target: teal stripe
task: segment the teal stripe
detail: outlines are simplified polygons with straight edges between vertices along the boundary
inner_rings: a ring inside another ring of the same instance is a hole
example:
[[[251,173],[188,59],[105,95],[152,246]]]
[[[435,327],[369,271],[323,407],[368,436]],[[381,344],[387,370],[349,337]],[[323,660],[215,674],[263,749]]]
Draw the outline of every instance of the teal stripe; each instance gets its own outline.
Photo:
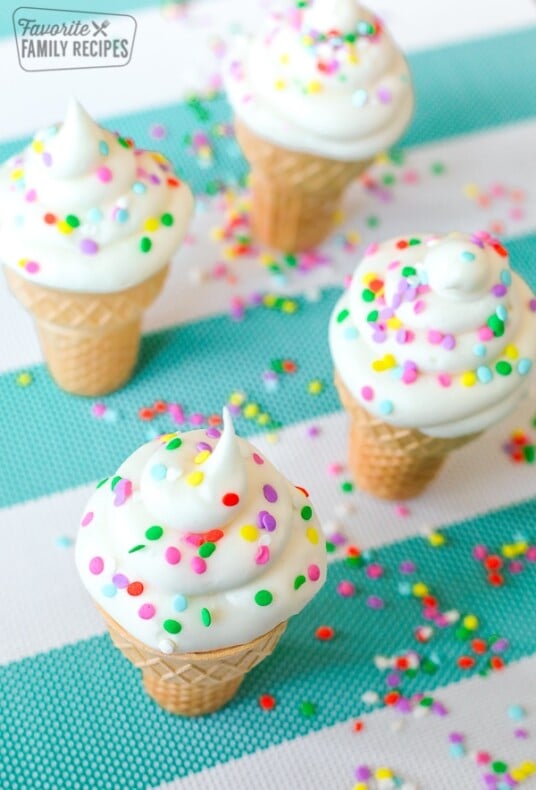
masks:
[[[536,117],[536,92],[533,88],[536,81],[536,27],[485,39],[466,42],[409,56],[416,92],[416,113],[412,124],[401,145],[412,146]],[[213,193],[221,184],[233,185],[245,178],[247,167],[234,140],[212,134],[216,125],[230,120],[231,112],[225,97],[218,94],[214,99],[201,102],[203,119],[199,116],[199,110],[185,102],[168,105],[101,120],[105,125],[135,139],[138,146],[145,148],[158,148],[172,161],[184,179],[188,181],[196,193]],[[189,151],[183,139],[195,131],[207,131],[214,148],[213,165],[203,168]],[[0,161],[14,154],[30,141],[28,137],[0,143]],[[154,141],[149,130],[156,121],[166,126],[167,136],[163,141]]]
[[[0,464],[0,508],[89,482],[114,471],[127,455],[147,438],[147,425],[138,418],[139,409],[160,399],[183,404],[188,413],[196,411],[208,414],[219,411],[233,391],[242,390],[269,412],[275,421],[285,425],[331,413],[339,408],[337,395],[331,383],[332,369],[327,339],[328,319],[340,292],[339,288],[328,288],[318,302],[312,303],[300,297],[298,313],[290,315],[260,307],[250,310],[244,322],[238,324],[225,315],[150,334],[143,339],[137,375],[123,390],[104,399],[107,405],[119,415],[115,424],[93,418],[90,409],[92,401],[67,395],[55,386],[43,365],[32,366],[33,384],[23,389],[16,386],[16,372],[0,374],[0,402],[2,406],[2,430],[0,434],[0,457],[9,459],[9,463]],[[536,234],[511,241],[509,247],[515,267],[536,287]],[[260,377],[274,359],[292,358],[298,365],[298,373],[284,376],[276,393],[268,393]],[[176,429],[167,414],[150,424],[150,428],[162,432]],[[308,382],[319,377],[327,386],[320,396],[309,395],[307,389]],[[237,419],[237,428],[245,436],[261,430],[255,422]]]
[[[494,550],[514,538],[520,524],[529,525],[535,539],[536,500],[455,525],[446,532],[448,544],[436,550],[420,537],[379,549],[373,558],[385,568],[384,578],[372,582],[365,573],[340,561],[331,565],[324,589],[299,617],[294,618],[275,653],[248,675],[236,699],[220,713],[190,722],[162,712],[142,691],[139,675],[112,646],[107,636],[96,637],[0,668],[0,709],[2,713],[2,737],[0,741],[0,786],[8,788],[135,790],[157,785],[363,714],[362,693],[372,689],[383,695],[386,690],[384,675],[372,663],[376,655],[397,655],[411,649],[438,665],[399,682],[403,695],[433,691],[463,677],[456,659],[471,649],[455,635],[454,628],[437,629],[431,642],[421,647],[413,637],[414,629],[425,622],[417,599],[400,595],[398,584],[404,579],[427,582],[445,610],[476,614],[480,621],[479,637],[504,637],[510,642],[504,657],[508,662],[534,654],[536,643],[536,564],[528,564],[522,574],[508,574],[505,586],[497,590],[486,583],[484,568],[470,556],[474,544],[483,543]],[[355,582],[358,592],[354,598],[341,598],[336,592],[337,584],[345,579]],[[335,639],[323,643],[313,638],[316,627],[327,624],[335,628]],[[257,705],[259,695],[274,694],[278,706],[268,714]],[[414,577],[403,577],[398,570],[400,562],[411,558],[419,570]],[[304,699],[316,703],[316,715],[308,720],[299,713],[299,705]],[[384,597],[385,610],[373,611],[364,602],[372,594]],[[485,670],[490,653],[478,659],[474,672]]]

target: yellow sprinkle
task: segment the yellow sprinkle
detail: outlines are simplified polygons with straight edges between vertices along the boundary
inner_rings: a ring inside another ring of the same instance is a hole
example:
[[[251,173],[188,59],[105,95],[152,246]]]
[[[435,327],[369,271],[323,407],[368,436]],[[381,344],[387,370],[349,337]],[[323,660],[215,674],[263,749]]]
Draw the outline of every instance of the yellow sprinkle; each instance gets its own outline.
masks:
[[[382,372],[386,370],[386,368],[385,363],[383,359],[377,359],[379,360],[374,360],[372,364],[372,369],[377,372]]]
[[[391,354],[386,354],[384,357],[384,361],[387,369],[396,367],[397,366],[397,362],[395,357]]]
[[[159,221],[156,217],[151,217],[146,219],[143,226],[145,231],[151,232],[157,230],[159,226]]]
[[[348,51],[347,58],[349,63],[352,64],[357,64],[359,63],[359,59],[354,49],[349,49]]]
[[[274,432],[265,434],[266,441],[271,444],[275,444],[279,442],[279,434]]]
[[[391,769],[382,767],[375,770],[375,779],[382,780],[389,779],[393,778],[393,773]]]
[[[246,398],[245,393],[238,391],[234,391],[229,398],[229,404],[235,406],[241,406],[244,402]]]
[[[516,557],[518,552],[515,545],[511,544],[502,545],[501,552],[503,556],[508,559],[512,559]]]
[[[235,260],[237,257],[237,253],[234,249],[229,247],[229,248],[224,249],[224,250],[222,254],[223,259],[227,261]]]
[[[286,88],[286,84],[285,80],[281,79],[277,79],[274,84],[275,89],[278,90],[283,90]]]
[[[314,42],[313,38],[309,35],[304,35],[302,39],[304,45],[306,46],[310,46],[314,44]]]
[[[259,414],[260,408],[258,404],[254,403],[249,403],[244,406],[243,411],[243,416],[247,419],[253,419]]]
[[[307,88],[308,88],[308,92],[314,94],[320,93],[323,89],[323,88],[322,84],[318,81],[316,80],[312,80],[314,81],[309,82]]]
[[[308,390],[309,394],[316,395],[320,394],[324,391],[324,386],[322,381],[318,379],[314,379],[308,383]]]
[[[258,425],[262,427],[267,426],[270,422],[271,419],[269,414],[265,413],[262,413],[258,416],[256,421]]]
[[[536,762],[530,761],[524,761],[519,767],[524,771],[527,777],[531,776],[532,774],[536,773]]]
[[[60,232],[66,235],[72,234],[73,230],[73,229],[67,222],[63,220],[59,220],[57,223],[57,227]]]
[[[347,234],[347,238],[350,243],[357,244],[361,241],[361,236],[358,232],[352,231]]]
[[[11,177],[13,180],[17,180],[21,179],[24,175],[24,170],[21,168],[17,168],[11,172]]]
[[[166,164],[168,161],[166,157],[162,154],[160,152],[154,151],[155,152],[151,152],[152,156],[152,157],[155,161],[159,163]]]
[[[376,155],[375,160],[376,163],[385,165],[390,163],[390,161],[388,153],[384,151]]]
[[[504,349],[504,353],[506,357],[513,360],[517,359],[519,357],[519,353],[518,349],[515,345],[511,344],[510,344]]]
[[[170,441],[171,439],[176,438],[176,434],[174,433],[168,433],[158,437],[160,438],[160,442],[165,444],[166,443]]]
[[[196,455],[194,459],[194,464],[199,465],[203,463],[210,457],[211,453],[207,450],[203,450]]]
[[[523,541],[519,541],[515,544],[516,550],[518,555],[523,555],[527,552],[529,547],[527,542]]]
[[[461,377],[461,382],[463,386],[467,387],[471,387],[475,385],[477,381],[477,377],[474,371],[468,371],[463,373]]]
[[[335,226],[339,226],[340,225],[344,222],[345,218],[345,214],[343,210],[339,208],[335,211],[333,218],[333,222]]]
[[[429,594],[429,590],[427,585],[421,582],[416,582],[412,587],[412,592],[415,597],[423,597]]]
[[[373,272],[369,272],[362,277],[362,281],[364,285],[367,285],[375,279],[377,278],[377,275]]]
[[[403,323],[402,322],[398,317],[394,316],[390,318],[389,318],[386,323],[389,328],[394,330],[399,329],[403,327]]]
[[[263,304],[267,307],[272,307],[276,304],[277,298],[275,295],[271,294],[265,294],[263,298]]]
[[[438,532],[431,532],[427,537],[428,542],[434,547],[438,547],[443,545],[446,543],[446,539],[444,535]]]
[[[272,264],[275,260],[273,256],[268,253],[264,253],[260,256],[260,260],[263,265],[268,265]]]
[[[240,534],[243,539],[250,542],[253,542],[257,540],[259,533],[259,531],[257,527],[253,525],[244,525],[240,530]]]
[[[480,189],[477,185],[473,183],[469,183],[464,186],[463,191],[464,195],[470,199],[474,199],[478,197],[480,193]]]
[[[33,377],[31,373],[27,372],[22,372],[17,375],[16,382],[17,386],[25,387],[29,386],[33,382]]]
[[[287,299],[283,301],[281,308],[284,313],[295,313],[298,308],[298,303],[293,300]]]
[[[217,241],[221,241],[224,237],[224,233],[223,228],[215,228],[210,231],[210,236],[213,240]]]
[[[366,783],[362,782],[359,782],[354,785],[353,790],[368,790],[368,786]]]
[[[318,532],[314,527],[311,527],[307,528],[306,533],[307,538],[311,543],[316,545],[319,541],[319,537]]]
[[[32,143],[32,149],[37,153],[42,153],[44,150],[44,144],[42,140],[34,140]]]
[[[476,631],[479,626],[479,620],[475,615],[469,614],[464,617],[462,623],[464,627],[468,630],[472,631]]]
[[[516,767],[512,769],[509,772],[512,779],[517,782],[521,782],[527,778],[527,775],[524,770],[520,767]]]
[[[25,267],[27,262],[28,262],[28,259],[19,259],[18,262],[18,266],[22,268],[24,268]]]
[[[280,57],[280,62],[285,65],[289,63],[290,59],[288,53],[283,53]]]
[[[199,485],[203,482],[204,476],[203,472],[199,471],[194,471],[185,478],[187,483],[191,486],[195,487]]]

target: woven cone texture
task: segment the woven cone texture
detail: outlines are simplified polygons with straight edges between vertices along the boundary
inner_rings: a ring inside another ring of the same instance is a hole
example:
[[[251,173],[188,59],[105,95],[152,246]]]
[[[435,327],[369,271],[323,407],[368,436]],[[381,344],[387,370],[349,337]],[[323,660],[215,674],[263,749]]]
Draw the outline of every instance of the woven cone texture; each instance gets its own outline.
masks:
[[[212,651],[166,655],[141,643],[130,635],[104,611],[98,607],[107,624],[113,643],[134,666],[142,670],[144,687],[147,693],[164,709],[171,713],[186,716],[195,716],[211,713],[221,708],[234,697],[246,673],[272,653],[285,630],[287,623],[283,622],[265,634],[245,644]]]
[[[7,281],[13,294],[33,316],[46,362],[53,377],[61,388],[73,394],[89,396],[103,395],[119,388],[128,380],[136,363],[140,339],[142,313],[155,299],[163,286],[169,267],[166,266],[150,278],[133,287],[115,293],[79,293],[48,288],[25,279],[9,268],[5,269]]]
[[[420,495],[438,473],[449,453],[478,437],[478,433],[447,439],[428,436],[416,429],[402,428],[389,424],[372,415],[357,403],[337,374],[335,382],[342,403],[350,418],[349,451],[349,466],[359,488],[379,498],[390,500],[404,500]]]
[[[328,236],[333,226],[334,216],[346,187],[369,166],[370,160],[358,162],[344,162],[285,149],[259,137],[240,121],[234,120],[237,139],[251,167],[250,185],[251,189],[251,215],[252,229],[256,238],[267,245],[286,252],[296,252],[313,248]]]

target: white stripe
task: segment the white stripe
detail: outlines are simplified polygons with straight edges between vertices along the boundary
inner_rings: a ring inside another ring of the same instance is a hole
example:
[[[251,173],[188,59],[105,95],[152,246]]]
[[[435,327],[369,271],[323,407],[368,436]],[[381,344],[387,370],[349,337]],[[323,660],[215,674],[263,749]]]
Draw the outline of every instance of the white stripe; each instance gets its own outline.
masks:
[[[412,787],[421,790],[467,790],[484,786],[480,778],[484,768],[476,765],[475,752],[488,752],[494,760],[504,760],[511,769],[523,762],[534,759],[534,729],[536,725],[536,697],[535,688],[536,658],[527,658],[487,678],[476,676],[433,692],[432,696],[443,703],[450,713],[442,718],[430,713],[422,719],[410,714],[402,717],[390,708],[378,710],[362,718],[364,729],[358,734],[353,729],[353,721],[344,722],[217,766],[161,786],[161,790],[220,790],[224,788],[261,788],[265,790],[323,790],[353,787],[356,781],[354,772],[357,766],[365,765],[371,768],[388,767]],[[514,704],[522,704],[528,715],[518,726],[526,727],[532,737],[528,740],[516,739],[513,734],[516,725],[507,717],[507,709]],[[467,756],[459,758],[449,757],[449,736],[453,731],[464,735]],[[536,776],[521,784],[527,790],[536,787]],[[372,790],[383,786],[372,781],[368,786]]]
[[[231,3],[220,0],[204,0],[199,3],[188,4],[186,15],[176,19],[167,18],[157,9],[135,11],[137,30],[132,60],[126,67],[120,68],[28,73],[19,68],[14,37],[8,38],[0,42],[0,93],[3,97],[1,139],[8,139],[32,132],[64,117],[66,98],[75,94],[95,118],[114,116],[179,101],[189,93],[205,91],[220,67],[213,44],[215,39],[228,39],[231,31],[238,25],[247,30],[256,29],[264,16],[267,3],[262,0],[235,0]],[[388,24],[403,49],[408,52],[498,33],[534,24],[534,11],[531,0],[511,0],[507,3],[491,3],[487,0],[452,0],[440,3],[423,0],[408,0],[402,5],[396,0],[369,0],[368,5],[378,11]]]
[[[349,192],[345,208],[347,219],[340,231],[359,230],[363,241],[355,253],[345,252],[335,235],[321,248],[330,255],[333,263],[307,275],[291,274],[286,287],[274,282],[256,259],[241,259],[228,266],[237,279],[236,285],[231,285],[224,279],[214,279],[211,273],[216,263],[222,260],[222,245],[210,239],[211,230],[224,223],[219,198],[199,202],[197,215],[192,225],[193,243],[187,245],[177,254],[171,275],[160,297],[146,314],[144,326],[147,332],[227,311],[233,296],[249,297],[253,292],[276,288],[284,293],[294,294],[333,284],[341,284],[345,274],[353,269],[366,243],[398,234],[426,230],[438,231],[487,229],[493,220],[504,222],[504,235],[519,235],[536,230],[536,193],[533,188],[531,170],[527,165],[533,155],[536,120],[411,149],[403,168],[381,166],[371,170],[371,175],[392,172],[400,182],[393,189],[394,199],[389,203],[381,203],[357,183]],[[9,294],[5,284],[0,277],[0,337],[13,339],[3,345],[0,356],[0,372],[41,361],[41,355],[31,319]],[[472,182],[485,191],[495,184],[521,189],[526,193],[526,199],[518,204],[506,197],[497,199],[486,209],[464,196],[463,187]],[[417,184],[405,184],[400,178],[409,171],[414,171],[420,176]],[[436,162],[446,163],[446,173],[440,176],[431,174],[431,165]],[[381,222],[376,229],[367,228],[366,219],[374,214]],[[524,216],[512,220],[510,213],[518,205]],[[200,283],[199,278],[203,273],[207,277]]]
[[[277,444],[270,444],[264,436],[255,438],[255,443],[292,481],[308,488],[327,535],[339,528],[350,542],[364,549],[376,547],[420,533],[426,528],[445,525],[534,496],[534,467],[528,464],[515,466],[500,449],[514,428],[527,426],[534,412],[533,402],[525,404],[515,415],[451,457],[442,473],[423,496],[409,505],[409,514],[403,517],[397,514],[394,504],[381,502],[360,493],[341,494],[340,483],[350,478],[346,470],[338,478],[328,475],[328,466],[335,462],[344,464],[346,455],[346,420],[341,412],[313,421],[321,430],[314,440],[307,437],[307,424],[303,423],[280,430]],[[72,548],[60,548],[55,541],[63,536],[74,539],[83,509],[93,488],[90,484],[0,511],[3,550],[0,554],[0,577],[10,605],[3,611],[9,620],[4,632],[10,636],[0,640],[0,664],[15,660],[103,632],[104,627],[76,574]],[[505,533],[505,542],[513,537]]]

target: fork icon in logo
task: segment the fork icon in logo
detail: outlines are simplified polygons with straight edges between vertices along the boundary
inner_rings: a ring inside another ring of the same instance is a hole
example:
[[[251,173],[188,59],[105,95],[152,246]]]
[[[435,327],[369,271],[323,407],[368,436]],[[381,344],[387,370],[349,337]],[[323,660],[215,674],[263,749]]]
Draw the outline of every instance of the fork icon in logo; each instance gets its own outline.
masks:
[[[101,24],[96,23],[98,22],[92,21],[94,29],[93,37],[97,36],[100,33],[102,33],[104,37],[107,37],[108,35],[105,28],[109,27],[110,23],[108,20],[104,20]]]

